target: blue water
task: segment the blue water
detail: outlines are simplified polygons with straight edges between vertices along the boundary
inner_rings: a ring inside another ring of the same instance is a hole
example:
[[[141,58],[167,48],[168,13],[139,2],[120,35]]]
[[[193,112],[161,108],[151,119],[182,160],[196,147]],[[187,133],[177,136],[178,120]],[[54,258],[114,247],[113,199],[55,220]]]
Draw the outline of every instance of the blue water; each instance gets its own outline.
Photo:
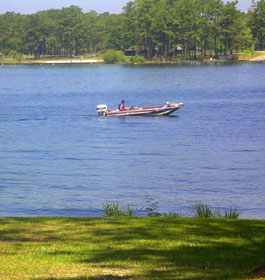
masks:
[[[158,212],[179,211],[188,214],[191,205],[198,201],[217,207],[225,208],[236,207],[240,212],[242,218],[265,219],[265,63],[241,64],[169,66],[74,65],[60,66],[0,66],[0,216],[63,216],[102,216],[103,204],[107,202],[118,202],[122,205],[130,204],[134,208],[142,209],[140,215],[146,215],[144,208],[156,206]],[[96,104],[106,104],[111,108],[117,108],[121,99],[125,99],[127,106],[162,105],[167,101],[182,102],[186,105],[175,113],[173,117],[154,117],[98,118],[96,112]]]

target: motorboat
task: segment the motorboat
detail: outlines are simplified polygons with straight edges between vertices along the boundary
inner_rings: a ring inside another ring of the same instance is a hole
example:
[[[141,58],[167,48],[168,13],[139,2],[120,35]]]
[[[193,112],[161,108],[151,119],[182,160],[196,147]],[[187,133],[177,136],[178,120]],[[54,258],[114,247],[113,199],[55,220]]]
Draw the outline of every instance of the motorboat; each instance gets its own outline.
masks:
[[[165,116],[171,114],[177,110],[184,106],[184,104],[182,103],[176,103],[166,102],[166,105],[159,106],[143,107],[136,107],[126,108],[125,110],[113,109],[108,109],[107,105],[103,104],[99,105],[97,105],[97,111],[99,116],[101,117],[105,117],[120,116],[118,117],[127,116]]]

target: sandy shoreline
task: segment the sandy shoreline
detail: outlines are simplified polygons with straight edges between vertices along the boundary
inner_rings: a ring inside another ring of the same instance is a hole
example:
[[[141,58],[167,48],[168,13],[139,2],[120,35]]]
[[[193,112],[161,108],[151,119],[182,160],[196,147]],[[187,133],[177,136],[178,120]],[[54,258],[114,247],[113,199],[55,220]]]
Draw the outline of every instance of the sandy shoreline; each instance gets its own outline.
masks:
[[[249,59],[250,62],[261,61],[265,61],[265,53],[263,52],[262,51],[263,54],[257,57]]]
[[[78,60],[74,59],[72,60],[58,60],[52,61],[54,60],[48,61],[44,61],[41,63],[50,64],[80,64],[85,63],[83,64],[87,63],[89,64],[98,63],[103,63],[103,60],[91,60],[93,59],[85,60],[86,59]]]

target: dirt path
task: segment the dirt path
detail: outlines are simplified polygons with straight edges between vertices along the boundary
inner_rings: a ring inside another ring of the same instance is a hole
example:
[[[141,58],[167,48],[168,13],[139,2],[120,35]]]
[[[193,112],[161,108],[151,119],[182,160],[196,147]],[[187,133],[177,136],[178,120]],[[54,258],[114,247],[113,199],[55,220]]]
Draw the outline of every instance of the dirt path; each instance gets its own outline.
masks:
[[[265,61],[265,54],[262,55],[251,59],[248,60],[251,61]]]

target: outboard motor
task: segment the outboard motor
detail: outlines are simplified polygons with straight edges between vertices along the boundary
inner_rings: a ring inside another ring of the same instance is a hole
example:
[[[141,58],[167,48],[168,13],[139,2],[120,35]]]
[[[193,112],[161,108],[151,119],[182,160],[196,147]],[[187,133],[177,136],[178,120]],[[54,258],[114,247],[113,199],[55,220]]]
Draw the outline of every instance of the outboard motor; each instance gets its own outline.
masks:
[[[101,105],[97,105],[97,110],[99,118],[100,117],[105,117],[106,115],[106,111],[107,113],[108,109],[107,105],[103,104]]]

